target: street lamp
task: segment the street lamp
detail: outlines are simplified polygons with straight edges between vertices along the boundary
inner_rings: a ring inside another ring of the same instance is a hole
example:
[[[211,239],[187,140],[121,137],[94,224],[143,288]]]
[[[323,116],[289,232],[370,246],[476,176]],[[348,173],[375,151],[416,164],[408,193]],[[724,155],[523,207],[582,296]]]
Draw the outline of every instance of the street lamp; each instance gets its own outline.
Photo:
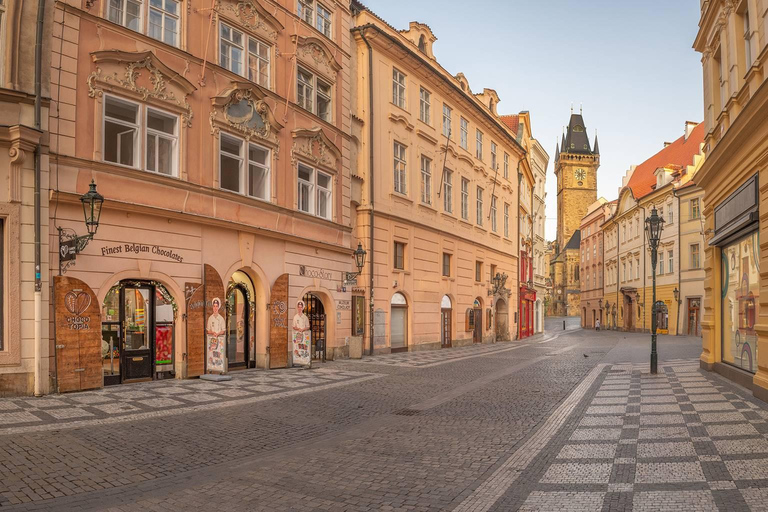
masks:
[[[89,190],[80,197],[83,210],[86,227],[88,234],[79,237],[73,229],[58,227],[59,237],[59,273],[60,275],[75,261],[76,255],[83,251],[90,241],[94,238],[99,226],[101,212],[104,200],[104,197],[97,192],[95,183],[93,179],[89,185]]]
[[[504,289],[507,278],[508,280],[508,275],[505,273],[502,274],[497,272],[492,279],[493,287],[491,291],[491,296],[500,293]]]
[[[679,300],[680,292],[676,286],[673,292],[674,297],[676,304],[677,302],[677,314],[676,319],[675,334],[677,337],[678,333],[679,319],[680,307],[681,301]]]
[[[345,272],[345,282],[349,282],[355,280],[362,272],[364,266],[367,253],[362,247],[361,241],[360,243],[359,241],[357,249],[353,253],[353,254],[358,272]]]
[[[664,219],[659,216],[656,207],[652,208],[650,217],[645,219],[645,232],[651,252],[652,282],[652,317],[651,321],[652,337],[650,368],[651,374],[657,374],[658,355],[657,352],[657,332],[656,303],[656,270],[659,242],[664,223]]]

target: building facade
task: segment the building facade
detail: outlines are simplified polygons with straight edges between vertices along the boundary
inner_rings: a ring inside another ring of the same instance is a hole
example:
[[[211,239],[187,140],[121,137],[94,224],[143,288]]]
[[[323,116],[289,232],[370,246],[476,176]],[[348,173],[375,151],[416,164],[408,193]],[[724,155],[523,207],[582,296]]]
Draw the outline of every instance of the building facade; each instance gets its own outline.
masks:
[[[604,221],[612,215],[615,202],[607,202],[602,196],[588,208],[587,215],[583,218],[580,226],[581,238],[580,256],[581,270],[580,291],[581,309],[581,325],[585,328],[594,328],[598,325],[605,327],[603,312],[604,269],[603,265],[604,245],[603,232],[601,228]]]
[[[687,188],[704,160],[702,151],[703,125],[687,122],[683,135],[641,164],[630,168],[623,180],[624,185],[620,190],[615,211],[603,225],[605,250],[603,306],[608,328],[627,331],[646,332],[650,330],[653,300],[652,272],[645,230],[645,220],[654,208],[665,221],[658,250],[656,297],[660,304],[657,313],[657,330],[664,335],[679,332],[679,302],[695,296],[695,291],[689,283],[681,296],[681,237],[683,218],[680,213],[680,198],[677,192]],[[689,235],[685,243],[694,243]]]
[[[329,359],[346,355],[348,339],[355,327],[352,287],[345,286],[344,274],[355,269],[351,252],[357,245],[350,202],[350,88],[349,77],[351,16],[347,2],[229,1],[211,2],[92,2],[73,0],[56,3],[52,58],[51,160],[54,172],[49,240],[55,296],[55,386],[63,391],[148,379],[188,377],[249,367],[286,367],[297,357]],[[104,200],[98,232],[72,261],[59,248],[85,231],[80,197],[93,181]],[[80,356],[69,351],[80,344]]]
[[[767,210],[764,183],[768,183],[768,90],[766,68],[768,38],[765,0],[724,1],[701,2],[701,18],[694,48],[702,54],[703,73],[705,149],[708,157],[694,180],[704,190],[703,205],[704,229],[706,240],[704,263],[705,272],[702,328],[703,336],[702,367],[716,371],[751,389],[756,396],[764,400],[768,399],[768,347],[768,308],[762,307],[761,299],[768,295],[765,291],[768,284],[758,270],[768,265],[760,244],[761,233],[765,231],[767,221],[760,215]]]
[[[581,236],[579,226],[588,209],[597,199],[597,172],[600,162],[598,141],[596,135],[593,149],[589,140],[582,115],[572,113],[565,133],[560,144],[556,147],[555,162],[555,173],[557,180],[557,240],[555,246],[555,253],[550,265],[553,282],[554,299],[553,310],[554,314],[560,316],[576,316],[581,314],[580,297],[580,258]]]
[[[353,174],[351,202],[356,206],[355,234],[369,250],[369,260],[359,281],[369,288],[368,309],[374,323],[364,339],[367,352],[411,351],[509,339],[518,331],[519,211],[518,165],[526,153],[497,113],[498,95],[490,88],[474,94],[463,74],[451,75],[436,61],[432,48],[436,38],[428,26],[413,21],[407,30],[398,31],[361,5],[355,3],[352,68],[357,81],[353,88],[352,141]]]
[[[546,175],[549,157],[538,140],[534,140],[529,152],[531,161],[531,167],[535,181],[533,192],[533,277],[534,289],[536,293],[534,329],[536,333],[544,332],[545,302],[548,288],[547,283],[549,276],[549,261],[546,256],[547,244],[545,237],[546,207]]]
[[[49,165],[48,112],[50,104],[50,78],[51,42],[49,37],[43,37],[39,53],[41,61],[40,90],[35,87],[36,34],[38,17],[42,18],[44,34],[50,34],[53,17],[51,9],[40,12],[38,2],[25,0],[7,1],[0,2],[0,133],[0,223],[0,396],[48,393],[49,313],[50,290],[46,280],[48,273],[48,201]],[[36,211],[39,216],[39,231],[35,229]]]

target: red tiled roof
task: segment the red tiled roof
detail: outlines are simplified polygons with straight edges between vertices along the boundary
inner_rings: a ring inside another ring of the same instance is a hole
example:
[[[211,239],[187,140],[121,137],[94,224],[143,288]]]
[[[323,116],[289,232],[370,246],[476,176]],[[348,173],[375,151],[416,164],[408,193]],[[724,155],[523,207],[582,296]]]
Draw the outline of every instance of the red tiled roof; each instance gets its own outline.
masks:
[[[500,119],[504,125],[506,125],[511,131],[514,136],[517,137],[518,130],[519,124],[519,117],[518,113],[513,115],[504,115],[500,116]]]
[[[628,184],[636,200],[653,192],[656,182],[655,171],[659,168],[671,165],[680,166],[685,166],[693,164],[694,156],[700,152],[700,145],[704,139],[705,132],[703,123],[699,123],[692,131],[687,140],[682,136],[651,157],[641,164],[637,166]]]

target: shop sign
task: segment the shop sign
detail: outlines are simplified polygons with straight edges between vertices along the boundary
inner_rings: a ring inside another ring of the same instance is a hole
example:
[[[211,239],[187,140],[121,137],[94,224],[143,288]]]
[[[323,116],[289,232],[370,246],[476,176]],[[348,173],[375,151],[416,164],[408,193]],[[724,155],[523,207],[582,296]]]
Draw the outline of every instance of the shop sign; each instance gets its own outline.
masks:
[[[151,254],[163,257],[183,263],[183,257],[171,249],[166,248],[156,245],[129,243],[101,247],[102,256],[118,255],[145,254]]]
[[[757,174],[749,179],[725,200],[715,207],[714,218],[714,226],[715,238],[724,233],[727,228],[731,228],[736,230],[747,225],[756,220],[756,214],[759,207],[758,187]]]
[[[319,279],[332,280],[332,273],[323,269],[313,268],[309,268],[304,265],[299,265],[299,275],[312,278],[317,278]]]
[[[351,310],[352,308],[351,304],[351,300],[337,300],[337,310]]]

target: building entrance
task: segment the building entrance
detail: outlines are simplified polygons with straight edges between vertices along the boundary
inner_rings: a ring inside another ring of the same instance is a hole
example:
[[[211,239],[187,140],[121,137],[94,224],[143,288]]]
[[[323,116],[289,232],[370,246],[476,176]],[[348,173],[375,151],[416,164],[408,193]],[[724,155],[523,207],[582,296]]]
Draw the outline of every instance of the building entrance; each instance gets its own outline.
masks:
[[[313,360],[320,360],[324,362],[326,359],[326,316],[323,303],[317,296],[311,293],[306,293],[302,299],[305,305],[304,311],[310,322],[311,342],[311,356]]]

